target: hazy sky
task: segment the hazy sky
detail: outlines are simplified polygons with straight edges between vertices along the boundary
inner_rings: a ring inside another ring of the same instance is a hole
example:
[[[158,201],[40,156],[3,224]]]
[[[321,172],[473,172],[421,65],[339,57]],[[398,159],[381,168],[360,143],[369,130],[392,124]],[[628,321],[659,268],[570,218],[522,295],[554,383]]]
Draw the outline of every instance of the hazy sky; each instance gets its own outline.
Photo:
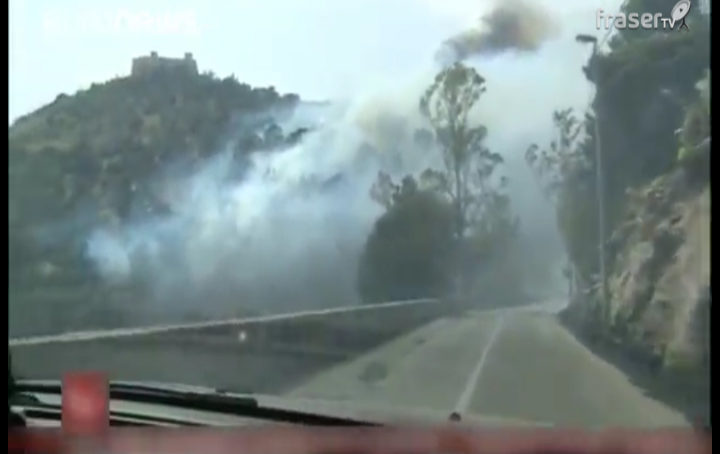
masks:
[[[72,93],[92,83],[127,74],[133,57],[155,50],[162,55],[181,57],[185,51],[193,52],[201,69],[223,76],[233,74],[241,81],[260,86],[274,85],[280,92],[296,92],[304,98],[323,99],[351,95],[377,82],[387,84],[427,69],[440,42],[474,23],[493,2],[482,0],[238,0],[227,1],[148,0],[11,0],[9,7],[9,115],[10,121],[51,101],[61,92]],[[531,59],[500,58],[486,64],[486,74],[496,74],[523,87],[531,88],[545,80],[572,98],[587,96],[588,85],[579,70],[589,51],[571,40],[576,32],[594,33],[595,10],[600,7],[608,11],[616,10],[620,0],[537,0],[549,7],[559,22],[561,34],[545,51]],[[134,26],[122,18],[135,17]],[[142,24],[143,15],[151,20]]]

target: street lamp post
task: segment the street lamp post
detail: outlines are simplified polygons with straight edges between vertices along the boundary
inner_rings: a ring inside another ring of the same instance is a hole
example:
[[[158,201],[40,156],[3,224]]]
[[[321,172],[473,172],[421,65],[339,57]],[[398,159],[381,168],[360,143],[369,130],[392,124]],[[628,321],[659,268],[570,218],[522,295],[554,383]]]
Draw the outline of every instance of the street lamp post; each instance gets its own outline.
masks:
[[[599,110],[598,105],[601,99],[600,92],[600,86],[598,78],[597,67],[593,60],[597,55],[597,38],[589,35],[577,35],[576,40],[582,43],[592,43],[593,46],[590,61],[588,68],[591,72],[596,87],[595,100],[595,109],[594,128],[595,142],[596,174],[596,192],[598,215],[598,233],[599,241],[598,248],[600,283],[600,299],[601,307],[605,308],[604,317],[609,321],[610,309],[608,305],[607,294],[607,283],[605,250],[606,238],[605,189],[604,178],[603,157],[601,144]]]

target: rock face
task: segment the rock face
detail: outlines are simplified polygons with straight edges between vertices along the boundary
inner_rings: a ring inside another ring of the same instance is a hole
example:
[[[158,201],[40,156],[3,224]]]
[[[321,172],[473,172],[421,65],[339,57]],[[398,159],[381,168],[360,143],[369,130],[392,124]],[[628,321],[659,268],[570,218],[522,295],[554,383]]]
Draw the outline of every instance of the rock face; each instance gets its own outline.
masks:
[[[651,184],[628,193],[625,219],[612,235],[608,247],[610,273],[608,277],[609,307],[604,308],[578,301],[568,310],[575,318],[596,327],[601,324],[611,336],[639,359],[652,361],[655,366],[668,369],[705,368],[709,366],[710,254],[710,190],[708,186],[700,189],[688,184],[682,168],[673,173],[657,178]]]
[[[676,175],[657,179],[650,185],[634,194],[628,207],[629,218],[623,227],[628,233],[618,253],[609,282],[611,301],[610,311],[613,329],[626,340],[660,354],[667,366],[702,365],[709,359],[709,342],[710,268],[710,192],[709,187],[697,194],[682,194],[682,178]]]

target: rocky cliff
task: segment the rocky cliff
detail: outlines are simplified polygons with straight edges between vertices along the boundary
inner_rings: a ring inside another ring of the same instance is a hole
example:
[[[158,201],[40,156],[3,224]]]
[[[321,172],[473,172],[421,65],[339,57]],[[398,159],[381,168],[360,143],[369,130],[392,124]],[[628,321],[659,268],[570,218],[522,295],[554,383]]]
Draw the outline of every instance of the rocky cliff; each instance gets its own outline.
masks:
[[[709,367],[711,286],[710,281],[710,109],[710,78],[708,70],[694,86],[696,93],[692,101],[684,105],[684,118],[675,134],[677,138],[676,158],[671,169],[643,184],[630,185],[621,198],[621,214],[610,230],[611,234],[606,247],[608,278],[608,296],[606,305],[599,303],[598,287],[577,295],[564,315],[583,331],[620,344],[625,352],[642,361],[647,361],[657,370],[705,370]]]
[[[617,251],[609,280],[610,306],[608,312],[612,331],[627,343],[656,355],[665,367],[707,366],[709,358],[710,258],[710,191],[709,186],[695,193],[687,193],[682,170],[670,175],[658,178],[653,183],[630,194],[626,220],[615,232],[613,245]]]
[[[580,296],[569,306],[564,315],[575,327],[622,345],[622,349],[630,356],[649,364],[657,370],[696,371],[709,368],[711,287],[710,278],[710,185],[699,186],[689,181],[687,168],[683,167],[671,173],[655,179],[651,184],[628,192],[624,219],[614,231],[608,245],[609,268],[608,283],[608,306],[602,307],[594,297]]]

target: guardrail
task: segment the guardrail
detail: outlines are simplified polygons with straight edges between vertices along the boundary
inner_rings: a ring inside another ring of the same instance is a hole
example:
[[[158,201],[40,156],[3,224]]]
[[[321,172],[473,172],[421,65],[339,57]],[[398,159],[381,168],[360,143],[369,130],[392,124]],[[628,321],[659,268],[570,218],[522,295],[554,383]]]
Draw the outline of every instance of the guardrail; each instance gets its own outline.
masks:
[[[30,346],[59,343],[91,341],[163,334],[186,331],[192,331],[248,325],[255,325],[276,322],[286,322],[301,319],[309,319],[313,317],[324,317],[345,314],[360,314],[375,311],[379,311],[408,306],[435,305],[440,305],[441,300],[429,298],[341,307],[327,309],[278,314],[191,323],[105,330],[79,331],[53,335],[35,336],[9,339],[9,347]]]

